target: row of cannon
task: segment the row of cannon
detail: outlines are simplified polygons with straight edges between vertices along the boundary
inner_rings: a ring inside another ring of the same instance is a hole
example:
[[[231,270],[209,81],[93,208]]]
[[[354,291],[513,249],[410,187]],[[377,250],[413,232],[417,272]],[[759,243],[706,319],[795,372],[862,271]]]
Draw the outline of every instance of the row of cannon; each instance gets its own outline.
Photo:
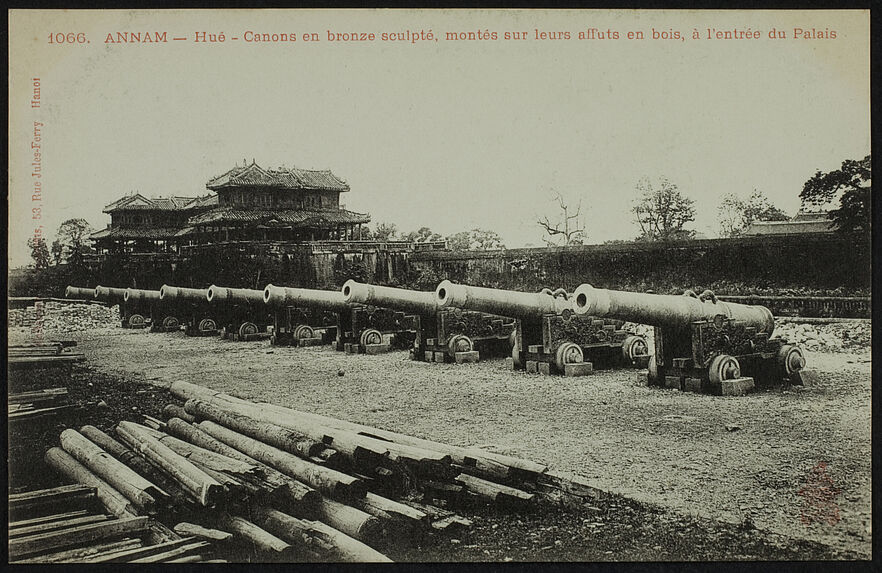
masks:
[[[337,291],[268,285],[262,290],[212,286],[200,289],[163,285],[159,290],[67,287],[66,296],[120,304],[123,327],[167,331],[182,330],[190,336],[216,335],[243,341],[270,337],[273,344],[303,346],[330,343],[345,352],[374,354],[394,348],[410,348],[413,358],[430,362],[475,362],[482,356],[504,355],[512,368],[541,373],[574,376],[590,374],[596,366],[644,368],[641,377],[649,384],[710,393],[743,393],[759,382],[785,381],[800,384],[805,358],[799,347],[773,335],[774,319],[767,307],[719,301],[712,292],[666,295],[608,290],[582,284],[572,294],[560,289],[530,293],[443,282],[433,291],[419,291],[348,281]],[[644,337],[636,333],[633,324],[653,326],[654,353]]]

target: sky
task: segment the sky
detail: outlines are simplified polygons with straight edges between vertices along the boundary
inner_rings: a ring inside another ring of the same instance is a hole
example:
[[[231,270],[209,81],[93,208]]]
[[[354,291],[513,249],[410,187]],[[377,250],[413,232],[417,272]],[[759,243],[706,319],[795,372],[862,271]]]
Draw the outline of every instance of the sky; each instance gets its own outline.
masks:
[[[30,262],[26,241],[39,223],[51,239],[62,220],[82,217],[98,230],[110,222],[102,208],[125,194],[197,196],[206,193],[205,182],[246,160],[267,167],[329,169],[348,182],[352,190],[340,198],[347,209],[371,214],[373,222],[392,222],[403,232],[426,226],[445,236],[476,227],[497,232],[508,247],[543,244],[538,218],[558,214],[554,193],[582,206],[588,243],[634,238],[639,232],[630,212],[639,179],[666,177],[696,202],[696,222],[689,227],[707,236],[717,236],[717,207],[723,194],[762,191],[779,207],[795,215],[803,183],[816,172],[837,169],[843,160],[863,158],[870,151],[869,16],[865,11],[422,11],[12,11],[10,15],[9,267]],[[108,32],[167,32],[166,44],[105,44]],[[33,202],[32,147],[35,121],[41,123],[41,197]],[[432,30],[438,41],[382,42],[380,33]],[[295,43],[245,43],[246,32],[298,34]],[[707,40],[707,29],[761,32],[756,40]],[[498,40],[447,41],[446,32],[496,32]],[[375,41],[328,42],[329,33],[375,32]],[[49,34],[59,31],[82,32],[87,43],[49,44]],[[618,31],[619,40],[579,39],[578,34],[592,28]],[[794,28],[836,33],[836,38],[792,38]],[[224,33],[225,42],[195,42],[196,32]],[[681,33],[686,40],[652,40],[652,30]],[[537,32],[570,32],[570,40],[536,39]],[[40,77],[41,106],[31,107],[35,77]],[[526,32],[526,40],[504,40],[504,31]],[[787,39],[768,39],[770,29],[786,31]],[[627,40],[627,31],[644,31],[645,40]],[[303,42],[303,32],[318,33],[319,42]],[[41,208],[39,221],[32,220],[34,206]]]

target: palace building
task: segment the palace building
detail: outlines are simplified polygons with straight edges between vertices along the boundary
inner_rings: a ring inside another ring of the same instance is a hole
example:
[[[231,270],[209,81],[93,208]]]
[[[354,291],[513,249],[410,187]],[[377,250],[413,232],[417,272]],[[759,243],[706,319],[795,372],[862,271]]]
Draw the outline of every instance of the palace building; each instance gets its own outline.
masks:
[[[128,195],[107,206],[103,211],[112,217],[107,228],[92,234],[91,238],[99,254],[118,252],[139,253],[179,253],[182,247],[229,242],[275,242],[294,243],[325,240],[351,240],[360,236],[361,225],[370,222],[370,215],[349,211],[340,207],[340,194],[351,191],[348,184],[330,171],[319,171],[294,168],[264,169],[253,162],[249,165],[234,167],[227,172],[208,181],[206,188],[213,193],[199,197],[146,197],[140,194]]]

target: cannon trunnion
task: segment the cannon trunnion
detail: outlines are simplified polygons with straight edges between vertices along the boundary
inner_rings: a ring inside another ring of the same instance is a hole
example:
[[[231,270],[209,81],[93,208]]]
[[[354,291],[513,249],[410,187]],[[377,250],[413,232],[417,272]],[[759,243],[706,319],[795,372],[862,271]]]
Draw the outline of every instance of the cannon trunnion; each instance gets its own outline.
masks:
[[[207,297],[207,289],[199,289],[164,285],[159,289],[161,302],[170,308],[173,313],[183,322],[185,335],[190,336],[214,336],[220,333],[215,309],[208,304]]]
[[[417,332],[413,339],[412,358],[429,362],[476,362],[480,357],[494,354],[505,355],[509,354],[509,339],[516,326],[516,320],[481,312],[450,308],[440,308],[433,292],[425,292],[360,283],[350,280],[344,285],[342,292],[345,299],[350,302],[391,308],[399,311],[412,313],[417,323]]]
[[[800,372],[806,363],[800,348],[779,337],[773,338],[774,318],[767,308],[756,305],[746,305],[721,301],[709,290],[697,295],[691,290],[680,296],[622,292],[596,288],[583,283],[574,293],[575,313],[597,315],[642,322],[654,326],[655,351],[644,377],[648,384],[719,394],[742,394],[754,388],[755,384],[785,381],[802,384]]]
[[[537,294],[462,285],[443,280],[436,289],[436,300],[442,308],[457,307],[475,311],[499,313],[517,319],[517,325],[510,338],[511,367],[546,374],[557,373],[572,376],[591,374],[595,363],[632,367],[645,367],[648,361],[648,347],[643,337],[622,329],[623,321],[598,319],[594,317],[577,315],[573,311],[571,297],[562,289],[552,291],[545,289]]]

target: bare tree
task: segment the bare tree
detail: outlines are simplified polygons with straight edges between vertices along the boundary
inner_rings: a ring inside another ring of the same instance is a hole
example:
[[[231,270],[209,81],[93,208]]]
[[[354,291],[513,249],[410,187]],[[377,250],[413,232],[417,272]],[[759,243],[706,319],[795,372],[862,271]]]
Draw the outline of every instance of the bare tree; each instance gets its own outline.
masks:
[[[718,207],[718,219],[720,227],[719,233],[723,237],[734,237],[740,235],[755,221],[781,221],[788,220],[789,216],[779,208],[772,204],[765,194],[755,189],[753,193],[746,199],[733,193],[726,194]]]
[[[554,191],[554,200],[559,204],[560,212],[552,221],[547,215],[536,221],[545,231],[548,237],[543,237],[543,241],[550,246],[571,245],[582,245],[586,236],[584,220],[581,216],[581,198],[572,212],[573,207],[567,203],[560,193]]]

